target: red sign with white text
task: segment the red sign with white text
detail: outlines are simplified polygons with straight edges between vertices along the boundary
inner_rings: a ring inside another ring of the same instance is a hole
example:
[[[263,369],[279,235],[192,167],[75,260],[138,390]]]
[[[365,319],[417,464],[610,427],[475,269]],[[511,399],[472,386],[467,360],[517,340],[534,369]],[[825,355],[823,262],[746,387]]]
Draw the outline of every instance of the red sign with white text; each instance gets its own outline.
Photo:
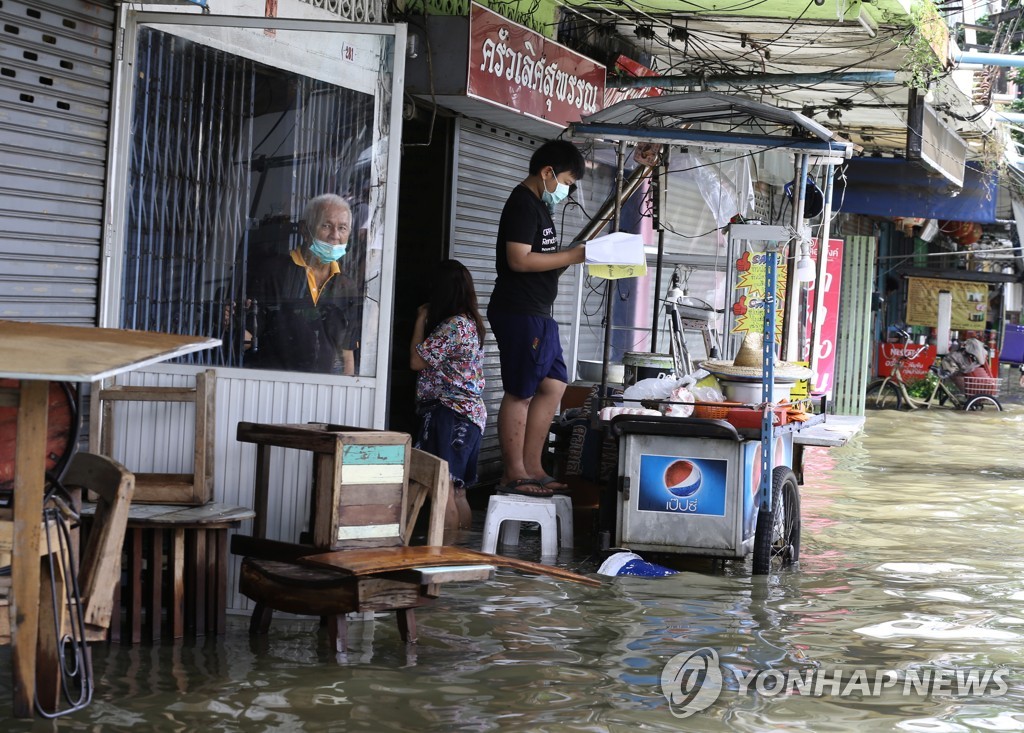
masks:
[[[843,251],[843,239],[829,239],[828,259],[825,265],[823,298],[818,326],[818,349],[815,380],[811,390],[817,394],[831,395],[833,386],[836,348],[838,332],[838,316],[841,282]],[[805,341],[805,353],[801,355],[801,359],[809,363],[811,343],[810,333],[814,303],[815,289],[822,283],[814,282],[809,285],[808,290],[806,318],[807,337]],[[819,241],[815,237],[811,243],[810,257],[817,263]]]
[[[937,350],[934,345],[929,345],[923,349],[919,344],[882,343],[879,349],[878,372],[881,377],[890,376],[894,366],[900,358],[904,356],[908,358],[899,366],[904,383],[911,383],[924,378],[928,373],[931,366],[935,361]],[[914,357],[920,348],[920,354]]]
[[[601,109],[604,99],[605,67],[523,26],[514,23],[480,5],[472,4],[470,15],[470,46],[467,94],[560,126],[565,126]]]

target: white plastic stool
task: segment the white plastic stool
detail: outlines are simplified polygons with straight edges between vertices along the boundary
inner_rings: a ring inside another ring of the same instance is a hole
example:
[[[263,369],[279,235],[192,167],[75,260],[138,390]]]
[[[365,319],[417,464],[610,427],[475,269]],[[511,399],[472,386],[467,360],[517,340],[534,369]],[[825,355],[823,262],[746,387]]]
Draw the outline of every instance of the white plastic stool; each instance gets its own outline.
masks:
[[[484,552],[494,553],[499,540],[502,545],[517,545],[519,540],[520,522],[527,521],[539,523],[541,532],[541,556],[555,556],[559,545],[563,548],[571,548],[573,544],[573,529],[572,506],[570,496],[554,495],[550,497],[532,497],[520,495],[495,494],[490,497],[485,523],[482,546]]]

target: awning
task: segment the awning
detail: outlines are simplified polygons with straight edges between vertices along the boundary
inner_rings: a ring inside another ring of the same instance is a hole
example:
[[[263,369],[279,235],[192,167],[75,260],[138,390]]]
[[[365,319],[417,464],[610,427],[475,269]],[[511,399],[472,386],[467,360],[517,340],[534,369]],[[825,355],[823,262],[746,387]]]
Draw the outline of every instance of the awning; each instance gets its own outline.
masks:
[[[991,223],[996,222],[997,180],[972,163],[966,166],[963,189],[953,186],[942,176],[929,174],[920,165],[900,159],[884,158],[853,158],[845,171],[846,184],[844,193],[841,182],[837,179],[833,205],[834,210],[842,213],[861,214],[888,217],[916,217],[968,222]]]

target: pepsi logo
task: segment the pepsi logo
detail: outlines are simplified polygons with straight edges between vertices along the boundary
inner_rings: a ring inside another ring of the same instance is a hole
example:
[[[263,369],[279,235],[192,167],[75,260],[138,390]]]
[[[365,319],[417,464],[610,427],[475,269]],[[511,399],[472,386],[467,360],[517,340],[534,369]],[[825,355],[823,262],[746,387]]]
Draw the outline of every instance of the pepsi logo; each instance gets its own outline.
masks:
[[[664,481],[666,489],[674,496],[684,498],[692,496],[699,490],[702,479],[701,471],[697,465],[688,460],[680,459],[669,464],[664,473]]]

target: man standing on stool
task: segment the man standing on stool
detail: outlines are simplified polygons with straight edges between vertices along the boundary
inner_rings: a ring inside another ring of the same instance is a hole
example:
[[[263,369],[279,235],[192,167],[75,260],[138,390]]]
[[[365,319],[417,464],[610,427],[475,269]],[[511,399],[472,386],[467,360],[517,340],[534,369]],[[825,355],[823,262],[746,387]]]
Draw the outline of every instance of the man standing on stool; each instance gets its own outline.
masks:
[[[552,214],[584,173],[584,159],[575,146],[568,141],[554,140],[543,144],[531,157],[528,176],[511,192],[501,215],[497,238],[496,260],[497,278],[486,314],[498,346],[504,393],[498,416],[498,431],[503,463],[499,492],[545,497],[567,488],[546,474],[541,462],[551,423],[569,379],[552,309],[558,290],[558,278],[568,266],[584,262],[584,246],[561,250]]]

